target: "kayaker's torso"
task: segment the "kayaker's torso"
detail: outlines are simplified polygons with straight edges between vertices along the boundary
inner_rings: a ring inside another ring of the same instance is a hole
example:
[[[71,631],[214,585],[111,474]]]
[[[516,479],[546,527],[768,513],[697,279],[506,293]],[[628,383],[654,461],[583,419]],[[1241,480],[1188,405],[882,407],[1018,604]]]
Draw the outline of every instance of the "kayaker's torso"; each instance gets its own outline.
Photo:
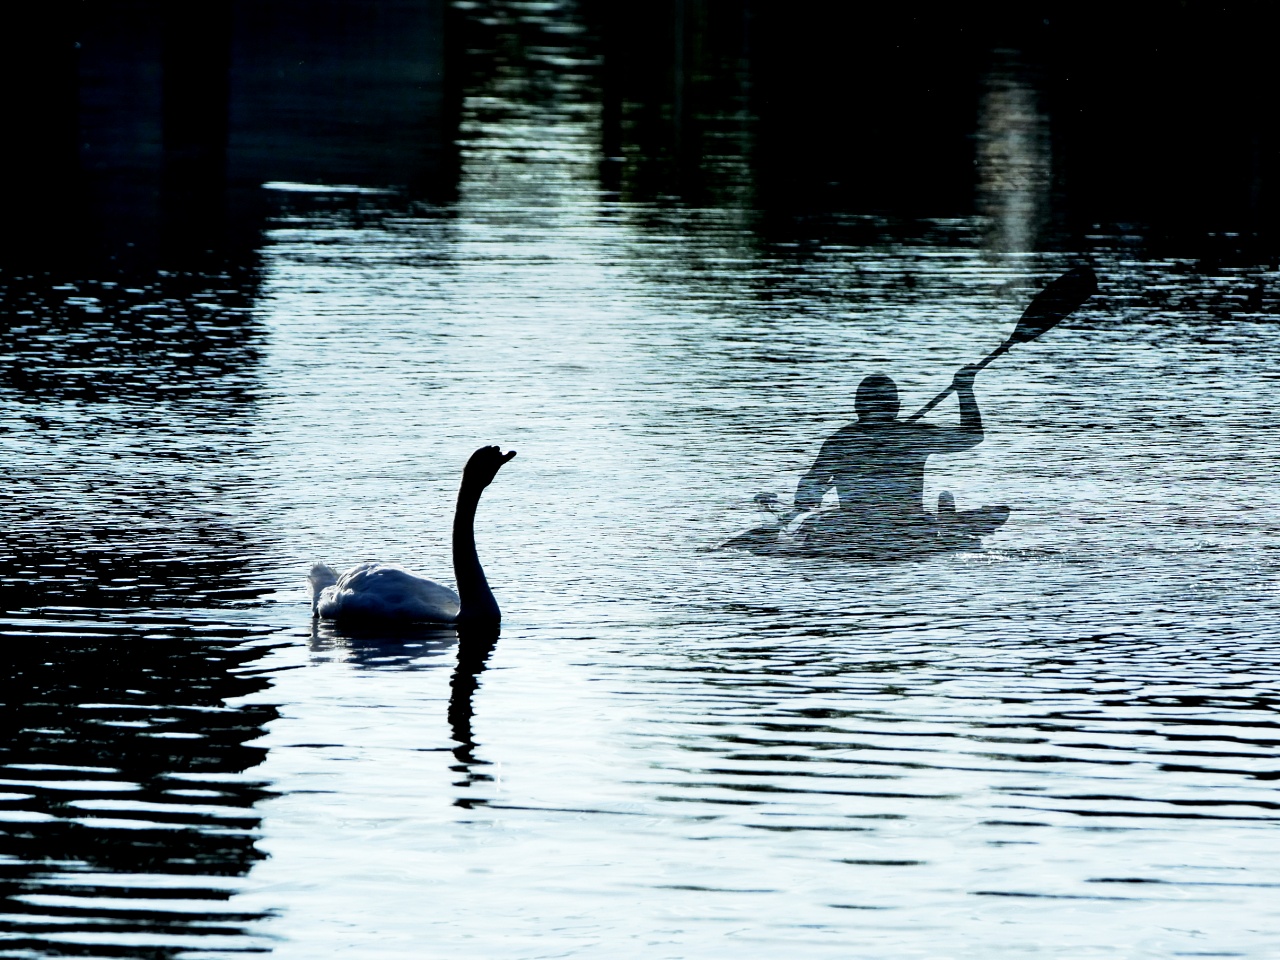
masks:
[[[814,464],[797,491],[797,506],[816,506],[827,488],[834,485],[843,515],[866,522],[914,522],[924,518],[923,489],[926,459],[933,454],[958,452],[969,449],[982,441],[982,432],[915,422],[893,420],[871,424],[859,422],[843,427],[827,440]]]

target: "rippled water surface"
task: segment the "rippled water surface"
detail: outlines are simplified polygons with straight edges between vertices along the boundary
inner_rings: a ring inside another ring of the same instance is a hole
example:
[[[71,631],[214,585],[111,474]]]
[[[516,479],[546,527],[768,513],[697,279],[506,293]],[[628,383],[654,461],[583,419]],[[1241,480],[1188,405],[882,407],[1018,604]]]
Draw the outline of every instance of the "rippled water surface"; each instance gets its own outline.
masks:
[[[602,187],[599,112],[575,33],[526,13],[524,59],[473,87],[464,102],[458,200],[442,206],[279,183],[266,192],[275,211],[254,266],[132,275],[5,274],[0,359],[0,625],[10,679],[0,757],[0,956],[367,957],[1271,957],[1279,952],[1280,498],[1268,469],[1280,455],[1272,403],[1280,354],[1274,261],[1155,255],[1138,232],[1104,230],[1061,252],[1019,253],[1017,238],[1036,230],[1034,189],[980,219],[897,222],[838,215],[772,227],[754,209],[732,113],[723,117],[722,201],[708,207],[632,198]],[[710,549],[755,522],[755,494],[789,495],[825,437],[852,417],[852,393],[866,372],[890,372],[911,409],[1000,342],[1042,284],[1080,261],[1097,268],[1101,293],[1062,327],[996,363],[977,380],[987,439],[973,452],[930,460],[926,497],[952,490],[961,508],[1008,503],[1012,518],[981,550],[898,564],[762,557]],[[304,572],[311,561],[391,560],[451,582],[447,535],[461,463],[484,442],[518,449],[479,507],[479,548],[505,617],[494,649],[459,653],[452,633],[350,638],[312,624]]]

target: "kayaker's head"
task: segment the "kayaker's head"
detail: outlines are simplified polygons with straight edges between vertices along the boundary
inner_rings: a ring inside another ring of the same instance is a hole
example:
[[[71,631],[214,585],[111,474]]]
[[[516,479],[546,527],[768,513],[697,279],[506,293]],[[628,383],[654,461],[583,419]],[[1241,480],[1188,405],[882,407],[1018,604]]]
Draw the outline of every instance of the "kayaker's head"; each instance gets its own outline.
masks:
[[[895,420],[899,410],[899,400],[896,384],[890,377],[877,373],[863,379],[858,388],[856,396],[856,410],[859,420],[865,422],[886,422]]]

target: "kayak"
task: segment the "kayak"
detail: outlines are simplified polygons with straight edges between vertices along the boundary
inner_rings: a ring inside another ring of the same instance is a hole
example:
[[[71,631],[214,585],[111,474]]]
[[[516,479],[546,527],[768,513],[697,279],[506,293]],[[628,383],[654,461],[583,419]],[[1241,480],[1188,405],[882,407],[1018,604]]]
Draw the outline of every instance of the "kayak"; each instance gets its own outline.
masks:
[[[919,519],[908,522],[870,524],[836,508],[819,509],[785,524],[780,520],[754,528],[727,541],[722,548],[745,550],[760,555],[788,555],[833,556],[854,559],[879,560],[911,559],[942,552],[980,549],[982,537],[993,533],[1007,520],[1010,511],[1007,506],[989,506],[971,510],[923,514]]]

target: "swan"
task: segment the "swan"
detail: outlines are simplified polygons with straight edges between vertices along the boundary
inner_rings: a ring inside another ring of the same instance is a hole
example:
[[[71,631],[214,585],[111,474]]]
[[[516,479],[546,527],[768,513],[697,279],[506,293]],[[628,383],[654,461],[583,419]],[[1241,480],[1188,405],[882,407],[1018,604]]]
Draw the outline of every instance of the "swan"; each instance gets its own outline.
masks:
[[[411,573],[396,565],[373,562],[362,563],[339,575],[333,567],[319,561],[313,565],[307,576],[313,591],[313,617],[348,623],[444,623],[495,629],[500,623],[500,611],[478,558],[474,536],[474,519],[481,493],[494,479],[499,469],[517,454],[513,451],[503,454],[498,446],[486,446],[475,451],[465,465],[458,494],[452,534],[453,562],[458,593],[435,581]]]

